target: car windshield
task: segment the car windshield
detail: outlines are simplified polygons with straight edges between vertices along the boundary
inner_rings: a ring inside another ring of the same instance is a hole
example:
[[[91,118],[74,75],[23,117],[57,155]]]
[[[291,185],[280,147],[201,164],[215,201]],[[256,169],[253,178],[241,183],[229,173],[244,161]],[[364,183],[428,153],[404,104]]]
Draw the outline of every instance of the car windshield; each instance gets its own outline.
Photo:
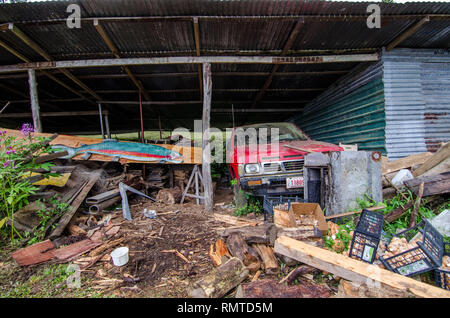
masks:
[[[235,144],[238,146],[248,145],[258,142],[257,138],[250,138],[248,133],[250,128],[254,128],[258,137],[259,135],[259,129],[263,128],[267,129],[267,141],[269,142],[275,139],[275,135],[272,140],[272,133],[276,133],[276,129],[278,129],[279,141],[307,140],[308,139],[304,133],[292,123],[266,123],[262,124],[258,124],[239,127],[243,129],[244,136],[240,138],[237,137],[239,136],[235,136]],[[236,131],[236,135],[238,135],[238,131]]]

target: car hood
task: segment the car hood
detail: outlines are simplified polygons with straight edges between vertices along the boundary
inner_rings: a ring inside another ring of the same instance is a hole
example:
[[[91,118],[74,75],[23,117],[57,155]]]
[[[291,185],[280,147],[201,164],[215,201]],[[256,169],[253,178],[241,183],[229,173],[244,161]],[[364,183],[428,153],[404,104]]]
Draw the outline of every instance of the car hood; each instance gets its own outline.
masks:
[[[254,145],[239,147],[236,149],[237,163],[246,163],[265,162],[285,160],[293,160],[302,158],[308,153],[305,151],[300,151],[289,147],[303,148],[312,152],[320,152],[343,151],[343,148],[333,144],[325,142],[312,140],[297,140],[293,141],[285,141],[267,145],[266,149]]]

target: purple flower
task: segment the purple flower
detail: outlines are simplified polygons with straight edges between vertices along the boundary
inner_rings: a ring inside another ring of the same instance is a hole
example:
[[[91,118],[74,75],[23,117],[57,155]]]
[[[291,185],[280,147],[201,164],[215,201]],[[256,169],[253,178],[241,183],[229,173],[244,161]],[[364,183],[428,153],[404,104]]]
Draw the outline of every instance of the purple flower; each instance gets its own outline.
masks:
[[[7,155],[12,154],[16,153],[15,152],[14,150],[7,150],[6,153]]]
[[[5,168],[9,166],[9,162],[11,161],[8,160],[3,163],[3,168]]]
[[[35,131],[34,130],[34,129],[32,125],[33,124],[25,123],[22,125],[21,132],[24,136],[29,136],[30,133]]]

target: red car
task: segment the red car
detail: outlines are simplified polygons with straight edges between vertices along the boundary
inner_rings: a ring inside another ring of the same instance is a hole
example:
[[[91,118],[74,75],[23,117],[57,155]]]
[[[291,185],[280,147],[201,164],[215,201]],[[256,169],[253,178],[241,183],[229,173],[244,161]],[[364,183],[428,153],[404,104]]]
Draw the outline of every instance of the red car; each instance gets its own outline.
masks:
[[[232,135],[228,142],[227,148],[229,161],[230,176],[237,181],[237,185],[245,191],[259,196],[270,195],[295,195],[303,193],[304,182],[303,173],[304,157],[308,152],[303,150],[314,152],[344,151],[341,147],[329,143],[311,140],[304,132],[293,123],[283,122],[279,123],[264,123],[233,128]],[[242,138],[242,132],[249,131],[248,128],[254,128],[258,132],[262,128],[266,128],[268,141],[266,146],[257,145],[257,138]],[[278,139],[271,143],[271,132],[276,131],[271,129],[278,129]]]

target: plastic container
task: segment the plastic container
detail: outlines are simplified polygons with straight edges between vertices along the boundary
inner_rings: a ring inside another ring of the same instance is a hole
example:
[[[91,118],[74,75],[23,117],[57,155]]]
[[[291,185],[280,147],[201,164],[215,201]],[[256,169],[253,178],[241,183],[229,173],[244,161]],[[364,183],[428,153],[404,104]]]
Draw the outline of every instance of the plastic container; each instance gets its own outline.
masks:
[[[439,268],[435,270],[435,279],[436,285],[444,289],[449,290],[450,290],[450,270]],[[450,243],[444,243],[444,255],[450,256]]]
[[[129,257],[129,251],[128,247],[119,247],[111,252],[111,256],[113,261],[113,264],[116,266],[122,266],[128,263]]]
[[[421,242],[417,242],[417,246],[411,249],[388,258],[380,257],[380,260],[387,269],[405,276],[412,276],[424,273],[436,269],[441,266],[444,249],[443,236],[433,227],[429,221],[425,220],[413,227],[395,235],[395,237],[405,237],[408,242],[419,232],[421,232],[423,237]]]
[[[150,210],[144,209],[143,213],[145,217],[152,219],[156,218],[157,216],[156,210]]]
[[[349,250],[349,257],[355,258],[368,263],[373,263],[375,259],[381,237],[382,229],[384,222],[384,218],[382,214],[363,209],[357,225],[355,229],[351,244]]]
[[[297,196],[285,196],[279,195],[281,196],[276,196],[272,197],[268,196],[264,196],[263,202],[264,216],[264,221],[268,221],[269,217],[273,220],[273,207],[279,204],[286,203],[288,203],[288,209],[290,209],[290,206],[291,202],[304,202],[304,201],[301,197]]]

